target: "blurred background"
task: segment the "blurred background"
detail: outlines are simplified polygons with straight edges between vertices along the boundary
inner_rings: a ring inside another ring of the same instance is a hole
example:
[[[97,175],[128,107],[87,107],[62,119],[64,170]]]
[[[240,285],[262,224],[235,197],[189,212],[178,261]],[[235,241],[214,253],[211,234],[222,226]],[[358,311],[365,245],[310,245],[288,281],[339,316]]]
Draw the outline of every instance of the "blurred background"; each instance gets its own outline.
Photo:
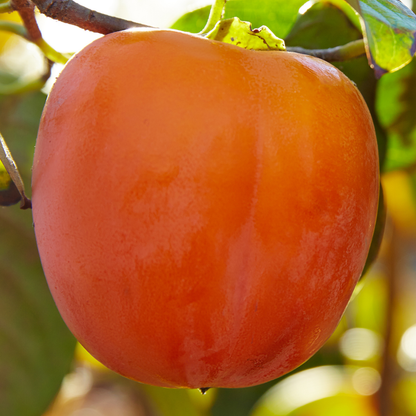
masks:
[[[30,211],[21,211],[17,206],[0,208],[0,416],[284,416],[344,416],[409,416],[416,415],[416,68],[415,62],[398,71],[376,80],[365,57],[336,65],[356,82],[372,112],[378,136],[383,189],[387,218],[383,235],[383,223],[378,227],[383,238],[378,258],[365,273],[336,331],[320,351],[301,367],[284,377],[264,385],[243,389],[211,389],[203,396],[199,391],[171,390],[142,385],[118,376],[97,362],[76,342],[63,323],[50,296],[37,255]],[[0,31],[0,128],[18,164],[30,195],[30,172],[38,125],[46,95],[63,65],[55,64],[50,79],[38,88],[28,87],[46,72],[45,58],[35,45],[5,31]],[[361,37],[360,31],[347,14],[341,1],[308,2],[275,0],[254,2],[230,0],[227,13],[252,21],[254,26],[267,25],[289,45],[316,48],[337,46]],[[210,0],[78,0],[80,4],[101,12],[154,26],[193,31],[201,30],[208,17]],[[99,36],[39,15],[38,22],[45,40],[60,53],[74,53]],[[19,22],[19,17],[14,14],[0,14],[0,22]],[[8,181],[0,165],[0,197]],[[17,83],[24,88],[12,90]],[[413,1],[403,2],[410,8]]]

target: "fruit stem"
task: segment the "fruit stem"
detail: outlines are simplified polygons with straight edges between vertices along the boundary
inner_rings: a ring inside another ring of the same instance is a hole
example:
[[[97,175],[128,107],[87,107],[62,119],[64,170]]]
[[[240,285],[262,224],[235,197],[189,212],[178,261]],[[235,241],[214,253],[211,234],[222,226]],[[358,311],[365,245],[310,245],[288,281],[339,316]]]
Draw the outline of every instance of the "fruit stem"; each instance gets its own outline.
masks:
[[[206,392],[211,388],[207,387],[202,387],[204,388],[199,388],[199,390],[203,396],[204,394],[205,396]]]
[[[228,0],[215,0],[211,8],[209,17],[206,25],[203,30],[198,34],[200,35],[204,35],[210,32],[222,18],[224,13],[226,2]]]
[[[365,55],[366,53],[364,41],[363,39],[358,39],[360,40],[353,41],[344,45],[332,48],[324,49],[306,49],[298,47],[286,47],[287,51],[300,53],[312,56],[331,62],[345,61]]]

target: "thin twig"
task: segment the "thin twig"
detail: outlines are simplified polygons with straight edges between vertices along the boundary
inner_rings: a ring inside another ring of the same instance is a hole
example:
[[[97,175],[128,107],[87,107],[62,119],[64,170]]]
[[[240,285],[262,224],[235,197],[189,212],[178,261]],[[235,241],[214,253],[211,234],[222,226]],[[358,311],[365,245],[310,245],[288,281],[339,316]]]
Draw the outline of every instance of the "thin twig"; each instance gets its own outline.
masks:
[[[35,18],[35,7],[33,3],[29,0],[11,0],[10,3],[11,7],[18,12],[28,33],[28,38],[32,41],[36,43],[36,41],[42,38],[42,35],[39,28]]]
[[[9,31],[19,35],[36,44],[41,49],[48,61],[48,65],[52,65],[50,61],[65,64],[69,58],[54,50],[50,45],[45,42],[43,38],[35,17],[35,6],[31,0],[10,0],[10,5],[12,9],[17,11],[22,19],[24,26],[12,23],[14,22],[0,22],[0,29]]]
[[[306,49],[298,47],[287,47],[287,51],[300,53],[312,56],[331,62],[336,62],[348,60],[362,56],[366,54],[363,38],[344,45],[332,48],[324,49]]]
[[[31,0],[38,7],[39,11],[47,16],[62,22],[75,25],[83,29],[103,34],[107,34],[135,27],[152,27],[146,25],[106,15],[89,9],[71,0]]]

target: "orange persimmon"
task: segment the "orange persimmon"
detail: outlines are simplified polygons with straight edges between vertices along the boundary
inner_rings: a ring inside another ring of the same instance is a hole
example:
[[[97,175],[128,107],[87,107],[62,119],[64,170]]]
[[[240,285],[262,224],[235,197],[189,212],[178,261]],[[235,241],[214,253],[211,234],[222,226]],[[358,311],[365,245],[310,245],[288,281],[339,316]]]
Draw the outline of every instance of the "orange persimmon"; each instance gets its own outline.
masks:
[[[41,121],[33,165],[33,211],[36,237],[47,281],[63,319],[82,345],[102,363],[121,374],[144,383],[168,387],[244,387],[269,381],[299,366],[320,348],[338,324],[362,271],[373,234],[378,201],[379,183],[377,144],[371,116],[359,91],[340,71],[322,60],[296,53],[253,51],[171,30],[134,30],[110,34],[92,43],[70,60],[51,91]]]

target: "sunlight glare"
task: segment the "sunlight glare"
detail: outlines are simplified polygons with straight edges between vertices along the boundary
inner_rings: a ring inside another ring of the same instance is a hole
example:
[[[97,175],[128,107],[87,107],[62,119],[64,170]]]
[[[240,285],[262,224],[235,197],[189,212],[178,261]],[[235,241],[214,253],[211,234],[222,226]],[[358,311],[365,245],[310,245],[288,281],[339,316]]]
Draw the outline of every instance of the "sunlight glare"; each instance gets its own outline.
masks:
[[[152,26],[166,28],[170,27],[172,24],[184,14],[202,7],[212,4],[212,0],[176,0],[173,2],[170,0],[154,0],[150,2],[147,0],[136,0],[133,2],[130,0],[120,0],[119,16],[131,20]]]
[[[353,386],[358,393],[365,396],[369,396],[375,394],[379,389],[381,385],[381,377],[378,371],[373,368],[369,367],[359,368],[352,376],[352,382]]]
[[[77,367],[74,372],[68,374],[65,377],[62,384],[60,393],[62,401],[68,401],[78,397],[84,396],[86,394],[91,390],[93,383],[93,378],[92,373],[90,368],[86,367]]]
[[[405,370],[411,372],[416,372],[416,325],[413,325],[405,331],[401,339],[400,346],[397,355],[397,359],[401,367]]]
[[[43,36],[46,41],[55,49],[61,52],[74,52],[78,51],[94,40],[103,35],[101,35],[81,29],[75,26],[56,21],[41,14],[37,14],[37,20]],[[93,10],[108,14],[113,15],[117,9],[118,4],[118,0],[107,0],[105,3],[100,0],[78,0],[77,2],[82,5],[88,7]]]
[[[301,15],[305,14],[315,3],[314,1],[308,1],[302,6],[300,8],[298,13]]]
[[[343,355],[352,360],[363,361],[368,360],[380,354],[381,348],[381,340],[379,335],[373,331],[365,328],[351,328],[344,333],[340,341],[340,349]]]
[[[156,27],[168,28],[181,16],[185,13],[213,3],[209,0],[177,0],[173,2],[169,0],[155,0],[151,2],[144,0],[107,0],[104,2],[101,0],[79,0],[78,3],[91,9],[110,15]],[[37,19],[43,35],[45,39],[52,47],[61,52],[77,52],[88,44],[102,35],[83,30],[74,26],[59,22],[42,15],[38,15]]]
[[[40,77],[45,73],[46,69],[45,61],[43,55],[40,51],[37,46],[16,36],[12,36],[8,41],[0,57],[0,70],[13,75],[21,79],[21,81],[26,81],[33,80]]]
[[[340,368],[326,366],[328,367],[320,367],[304,371],[293,375],[283,380],[268,392],[265,402],[267,402],[267,408],[273,412],[277,410],[283,414],[288,413],[299,407],[324,398],[334,396],[342,390],[344,385],[344,376]]]

